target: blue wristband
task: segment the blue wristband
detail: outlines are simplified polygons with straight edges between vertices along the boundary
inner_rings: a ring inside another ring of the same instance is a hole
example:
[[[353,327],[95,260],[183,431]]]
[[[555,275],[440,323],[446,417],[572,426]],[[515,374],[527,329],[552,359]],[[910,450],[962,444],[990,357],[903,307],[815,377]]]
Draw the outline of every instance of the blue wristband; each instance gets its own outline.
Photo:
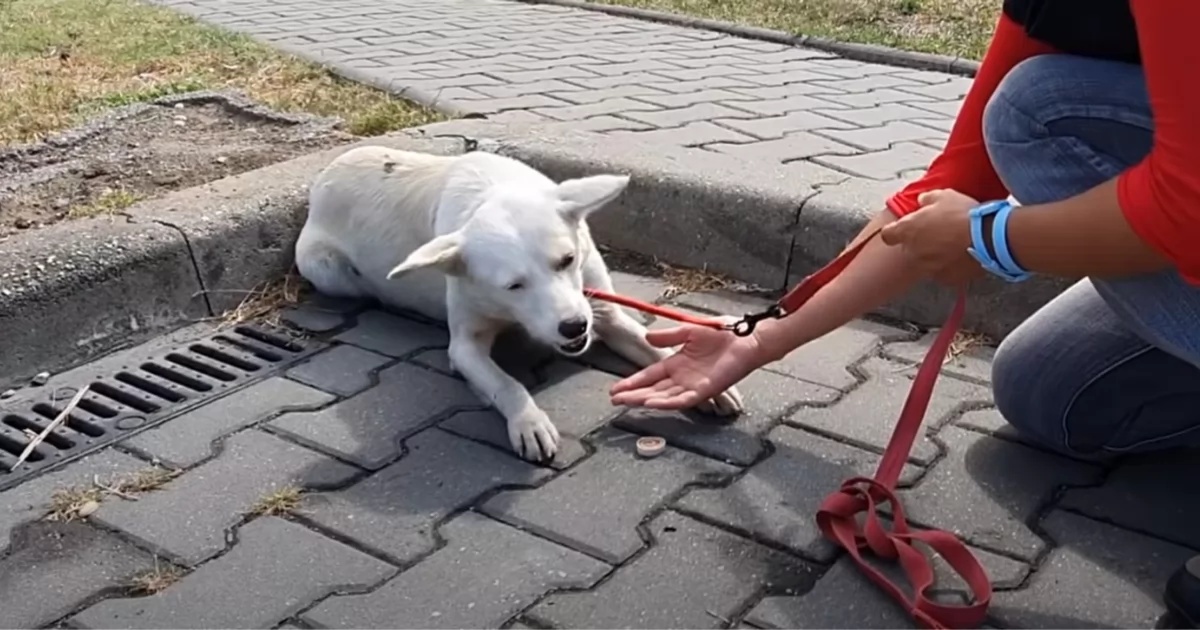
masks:
[[[1010,282],[1019,282],[1028,278],[1032,275],[1020,268],[1012,257],[1007,245],[1006,231],[1008,217],[1014,207],[1006,199],[982,204],[971,210],[969,215],[972,246],[967,251],[985,270]],[[983,222],[984,218],[993,214],[997,214],[994,221],[992,234],[993,238],[992,244],[996,251],[996,258],[989,251],[984,237]]]
[[[1007,272],[1020,280],[1027,279],[1031,275],[1019,265],[1012,256],[1007,241],[1007,224],[1014,207],[1011,203],[1005,202],[996,214],[993,225],[993,247],[996,259]]]

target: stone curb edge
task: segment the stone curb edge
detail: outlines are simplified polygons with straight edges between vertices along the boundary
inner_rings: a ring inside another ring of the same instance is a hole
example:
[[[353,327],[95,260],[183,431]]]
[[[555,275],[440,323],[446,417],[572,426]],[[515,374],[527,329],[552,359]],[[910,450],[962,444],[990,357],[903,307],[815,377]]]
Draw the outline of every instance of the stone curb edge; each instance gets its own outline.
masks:
[[[393,134],[360,140],[138,203],[116,216],[65,221],[20,233],[5,242],[5,256],[0,261],[0,335],[5,350],[0,353],[0,392],[26,384],[38,371],[54,372],[144,341],[185,324],[214,318],[239,305],[248,295],[283,276],[292,266],[292,251],[306,212],[308,182],[337,155],[362,144],[378,144],[433,153],[462,153],[463,142],[451,139],[437,140]]]
[[[877,45],[846,42],[808,35],[796,35],[782,31],[678,14],[656,10],[605,4],[583,0],[514,0],[525,4],[550,5],[578,9],[702,30],[708,30],[745,38],[824,51],[852,60],[923,70],[936,71],[973,78],[979,67],[979,62],[959,57],[903,50]]]
[[[249,293],[291,270],[294,243],[306,214],[308,182],[336,156],[358,145],[371,144],[449,155],[480,149],[521,159],[556,180],[606,172],[631,174],[631,185],[622,196],[588,221],[599,244],[688,267],[704,268],[754,286],[778,292],[830,259],[863,226],[884,195],[860,181],[801,182],[783,165],[545,125],[458,119],[358,141],[137,204],[117,219],[85,219],[55,224],[8,240],[0,272],[0,336],[6,343],[0,358],[0,392],[25,381],[39,371],[55,371],[236,307]],[[1000,337],[1064,287],[1038,280],[1015,287],[984,281],[974,293],[967,326]],[[884,314],[932,326],[939,325],[954,296],[934,286],[914,292]]]
[[[808,178],[792,165],[645,142],[629,136],[613,137],[543,124],[501,124],[489,121],[452,121],[423,127],[427,135],[464,138],[470,146],[519,158],[557,180],[604,172],[631,174],[631,184],[620,197],[588,220],[593,235],[600,244],[685,267],[707,270],[774,293],[784,291],[837,256],[883,206],[883,200],[903,184],[902,180],[882,182],[846,177],[836,181]],[[964,328],[1000,339],[1069,285],[1062,280],[1039,277],[1015,286],[989,276],[972,285]],[[930,327],[940,326],[954,304],[954,292],[929,282],[918,287],[876,314]]]

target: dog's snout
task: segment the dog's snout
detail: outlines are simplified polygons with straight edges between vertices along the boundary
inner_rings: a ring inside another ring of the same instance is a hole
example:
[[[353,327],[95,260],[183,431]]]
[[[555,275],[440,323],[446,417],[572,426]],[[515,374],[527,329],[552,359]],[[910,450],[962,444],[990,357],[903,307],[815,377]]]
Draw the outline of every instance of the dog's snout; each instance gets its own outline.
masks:
[[[582,318],[576,318],[561,321],[558,326],[558,331],[561,336],[566,339],[575,339],[581,337],[587,333],[588,325],[586,320]]]

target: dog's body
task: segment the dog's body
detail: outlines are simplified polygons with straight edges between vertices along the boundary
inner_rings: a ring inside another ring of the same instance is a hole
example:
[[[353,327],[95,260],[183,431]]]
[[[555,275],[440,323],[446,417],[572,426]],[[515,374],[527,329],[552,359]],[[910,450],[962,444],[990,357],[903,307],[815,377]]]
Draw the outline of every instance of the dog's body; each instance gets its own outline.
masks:
[[[535,404],[525,387],[498,367],[489,354],[496,336],[509,325],[521,325],[535,340],[554,346],[563,354],[577,357],[588,350],[594,335],[638,367],[648,366],[667,355],[644,340],[645,328],[618,307],[603,302],[592,306],[582,293],[585,286],[611,292],[609,272],[593,243],[585,219],[617,197],[629,182],[627,177],[603,175],[556,183],[520,161],[479,151],[448,158],[366,145],[346,152],[319,174],[311,187],[309,214],[296,245],[296,262],[301,274],[325,295],[375,298],[382,303],[446,321],[450,331],[449,361],[481,397],[506,417],[513,449],[530,459],[550,459],[558,449],[559,435],[552,422]],[[741,395],[732,388],[704,405],[709,410],[728,416],[741,411]]]

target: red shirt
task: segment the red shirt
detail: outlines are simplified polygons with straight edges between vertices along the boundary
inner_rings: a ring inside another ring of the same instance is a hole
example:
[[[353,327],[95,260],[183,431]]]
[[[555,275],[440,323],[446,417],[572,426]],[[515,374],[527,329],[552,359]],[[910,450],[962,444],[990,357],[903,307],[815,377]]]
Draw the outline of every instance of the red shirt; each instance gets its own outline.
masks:
[[[1130,0],[1155,126],[1152,149],[1145,159],[1118,176],[1118,197],[1122,213],[1136,234],[1170,261],[1190,284],[1200,285],[1200,68],[1200,0]],[[1021,25],[1002,13],[990,45],[942,153],[933,161],[925,175],[887,200],[887,207],[898,217],[918,209],[917,197],[924,191],[950,187],[983,202],[1006,198],[1009,193],[999,179],[986,151],[982,124],[984,108],[1002,79],[1021,61],[1036,55],[1055,52],[1053,48],[1028,36]]]

